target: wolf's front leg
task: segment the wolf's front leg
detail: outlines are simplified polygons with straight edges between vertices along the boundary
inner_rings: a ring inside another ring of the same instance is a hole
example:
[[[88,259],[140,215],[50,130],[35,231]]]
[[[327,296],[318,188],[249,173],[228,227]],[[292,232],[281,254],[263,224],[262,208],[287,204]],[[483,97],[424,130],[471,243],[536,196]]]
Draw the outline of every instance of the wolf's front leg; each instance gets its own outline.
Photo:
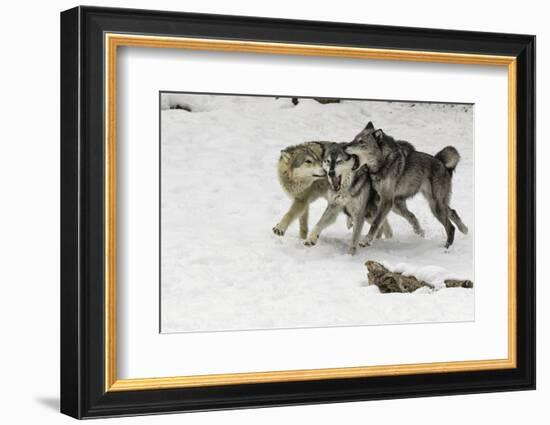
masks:
[[[299,219],[300,233],[299,232],[301,240],[302,239],[306,239],[308,234],[308,225],[309,211],[309,207],[307,204],[304,210]]]
[[[368,233],[364,239],[360,242],[359,246],[366,246],[370,245],[380,230],[385,221],[387,216],[392,208],[393,203],[391,199],[386,199],[381,201],[379,206],[378,211],[373,221]]]
[[[291,223],[302,214],[304,210],[308,207],[308,203],[303,200],[294,200],[290,208],[277,225],[273,227],[273,231],[276,235],[283,236]]]
[[[364,209],[359,214],[353,218],[354,225],[353,228],[351,246],[350,244],[349,252],[352,256],[356,253],[358,244],[362,229],[364,224],[365,218]]]
[[[329,204],[325,210],[323,214],[317,223],[312,230],[308,237],[304,243],[307,246],[312,246],[316,244],[319,237],[321,233],[325,228],[334,223],[341,209],[341,207]]]
[[[393,231],[391,226],[388,221],[387,218],[383,224],[382,223],[381,230],[386,239],[389,239],[393,237]],[[380,232],[379,235],[380,237]]]

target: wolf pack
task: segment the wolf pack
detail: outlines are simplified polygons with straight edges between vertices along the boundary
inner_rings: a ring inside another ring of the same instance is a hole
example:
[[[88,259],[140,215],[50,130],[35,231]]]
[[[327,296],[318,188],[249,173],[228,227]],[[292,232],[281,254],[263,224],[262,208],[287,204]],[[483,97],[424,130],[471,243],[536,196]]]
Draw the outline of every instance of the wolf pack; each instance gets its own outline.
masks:
[[[316,245],[323,230],[335,222],[340,213],[347,215],[347,227],[352,231],[349,253],[354,255],[359,247],[370,246],[377,238],[393,238],[393,232],[387,218],[391,210],[405,219],[417,235],[424,237],[425,233],[414,213],[407,208],[407,200],[421,192],[435,218],[444,227],[446,238],[444,246],[447,250],[453,243],[455,235],[455,225],[463,234],[467,234],[468,228],[462,221],[458,213],[450,205],[453,174],[460,159],[459,152],[452,146],[447,146],[434,155],[418,151],[410,142],[395,139],[370,122],[349,142],[311,141],[287,147],[282,150],[278,163],[278,175],[281,186],[292,200],[292,205],[273,230],[276,235],[283,236],[292,222],[299,219],[299,233],[306,246]],[[310,232],[308,226],[310,204],[321,197],[328,201],[326,209]],[[361,238],[365,220],[371,225],[367,233]]]

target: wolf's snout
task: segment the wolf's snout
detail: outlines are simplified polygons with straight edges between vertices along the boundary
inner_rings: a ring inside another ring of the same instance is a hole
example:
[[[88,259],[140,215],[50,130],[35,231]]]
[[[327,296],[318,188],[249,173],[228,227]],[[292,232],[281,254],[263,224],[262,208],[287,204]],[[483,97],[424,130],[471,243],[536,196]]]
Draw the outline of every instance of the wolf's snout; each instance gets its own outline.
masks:
[[[330,177],[334,177],[335,175],[335,174],[334,170],[330,170],[328,173],[329,178]]]
[[[339,191],[341,186],[341,176],[336,177],[333,172],[331,176],[329,173],[329,182],[332,187],[333,190],[335,191]]]

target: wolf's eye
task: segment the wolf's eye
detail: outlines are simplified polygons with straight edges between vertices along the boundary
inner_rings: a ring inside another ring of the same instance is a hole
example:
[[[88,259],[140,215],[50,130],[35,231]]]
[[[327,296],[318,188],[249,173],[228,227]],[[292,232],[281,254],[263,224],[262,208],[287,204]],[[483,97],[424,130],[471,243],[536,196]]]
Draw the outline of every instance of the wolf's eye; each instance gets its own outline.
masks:
[[[311,160],[307,159],[306,161],[305,159],[305,163],[308,164],[312,164],[313,162]]]

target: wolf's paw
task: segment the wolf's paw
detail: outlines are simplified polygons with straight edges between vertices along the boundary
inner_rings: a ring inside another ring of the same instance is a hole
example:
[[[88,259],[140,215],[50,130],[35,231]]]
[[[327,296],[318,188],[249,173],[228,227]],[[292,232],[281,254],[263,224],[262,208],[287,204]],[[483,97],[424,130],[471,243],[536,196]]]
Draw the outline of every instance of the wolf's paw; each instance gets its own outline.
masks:
[[[348,253],[353,256],[354,255],[355,255],[357,251],[357,247],[353,246],[350,246],[348,250]]]
[[[281,224],[277,224],[277,225],[273,227],[273,233],[279,236],[284,236],[285,232],[285,228],[284,230],[280,225]]]
[[[353,226],[353,222],[352,218],[348,216],[346,222],[347,229],[351,229]]]
[[[313,238],[308,238],[304,241],[304,245],[310,247],[316,245],[317,239]]]
[[[425,238],[425,231],[422,229],[418,229],[414,232],[420,237],[423,238]]]
[[[371,241],[367,238],[364,239],[359,242],[359,246],[364,247],[370,246],[371,245]]]

